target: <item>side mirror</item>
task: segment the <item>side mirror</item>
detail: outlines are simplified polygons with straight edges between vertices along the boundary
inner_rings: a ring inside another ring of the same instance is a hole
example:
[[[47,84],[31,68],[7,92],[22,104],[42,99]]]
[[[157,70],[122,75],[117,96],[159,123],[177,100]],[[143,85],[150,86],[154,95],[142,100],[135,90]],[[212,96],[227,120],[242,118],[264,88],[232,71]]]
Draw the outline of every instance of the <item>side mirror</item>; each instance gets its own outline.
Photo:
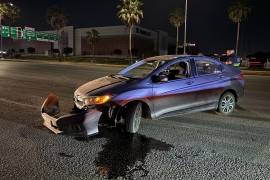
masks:
[[[155,82],[167,82],[168,80],[168,76],[163,74],[159,74],[161,75],[156,76],[158,75],[154,75],[152,78],[152,81]]]

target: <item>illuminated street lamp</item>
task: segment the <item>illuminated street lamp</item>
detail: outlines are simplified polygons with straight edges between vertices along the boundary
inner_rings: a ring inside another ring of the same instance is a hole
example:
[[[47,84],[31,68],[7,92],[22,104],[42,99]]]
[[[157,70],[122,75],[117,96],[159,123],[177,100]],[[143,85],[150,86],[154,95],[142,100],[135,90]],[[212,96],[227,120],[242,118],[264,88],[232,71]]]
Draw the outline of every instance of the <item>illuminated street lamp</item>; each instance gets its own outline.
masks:
[[[184,50],[183,54],[186,54],[186,50],[187,38],[187,14],[188,0],[186,0],[185,7],[185,23],[184,38],[184,43],[183,47],[184,45]]]

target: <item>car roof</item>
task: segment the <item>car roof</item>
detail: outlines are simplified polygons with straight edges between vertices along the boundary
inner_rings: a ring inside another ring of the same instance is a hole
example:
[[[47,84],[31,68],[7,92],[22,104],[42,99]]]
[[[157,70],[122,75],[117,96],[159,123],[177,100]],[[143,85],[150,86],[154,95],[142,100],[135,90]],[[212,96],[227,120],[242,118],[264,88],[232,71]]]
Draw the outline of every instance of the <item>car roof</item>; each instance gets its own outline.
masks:
[[[179,58],[195,57],[199,57],[203,58],[203,57],[211,59],[216,59],[214,58],[213,58],[201,55],[164,55],[160,56],[156,56],[144,59],[146,61],[156,61],[154,60],[163,61],[169,61]]]

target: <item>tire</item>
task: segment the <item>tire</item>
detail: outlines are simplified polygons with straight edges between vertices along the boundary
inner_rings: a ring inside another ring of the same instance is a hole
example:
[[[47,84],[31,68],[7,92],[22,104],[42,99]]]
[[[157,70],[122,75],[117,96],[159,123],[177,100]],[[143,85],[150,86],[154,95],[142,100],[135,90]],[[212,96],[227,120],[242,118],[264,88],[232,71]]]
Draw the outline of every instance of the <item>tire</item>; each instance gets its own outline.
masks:
[[[218,108],[218,112],[221,114],[226,115],[230,115],[235,110],[236,104],[236,100],[235,95],[229,92],[225,92],[227,93],[224,93],[221,97],[219,101]]]
[[[138,132],[140,124],[142,117],[142,104],[140,103],[136,103],[132,104],[127,107],[126,116],[125,122],[126,132],[133,134]]]

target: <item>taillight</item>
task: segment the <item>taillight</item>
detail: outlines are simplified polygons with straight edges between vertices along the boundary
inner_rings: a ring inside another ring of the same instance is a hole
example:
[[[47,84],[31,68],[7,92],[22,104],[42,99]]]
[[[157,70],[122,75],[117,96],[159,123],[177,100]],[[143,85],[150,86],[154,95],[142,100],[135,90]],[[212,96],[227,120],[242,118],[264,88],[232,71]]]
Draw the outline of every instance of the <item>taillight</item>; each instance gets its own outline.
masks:
[[[239,78],[237,79],[241,80],[244,80],[244,76],[243,72],[240,72]]]

